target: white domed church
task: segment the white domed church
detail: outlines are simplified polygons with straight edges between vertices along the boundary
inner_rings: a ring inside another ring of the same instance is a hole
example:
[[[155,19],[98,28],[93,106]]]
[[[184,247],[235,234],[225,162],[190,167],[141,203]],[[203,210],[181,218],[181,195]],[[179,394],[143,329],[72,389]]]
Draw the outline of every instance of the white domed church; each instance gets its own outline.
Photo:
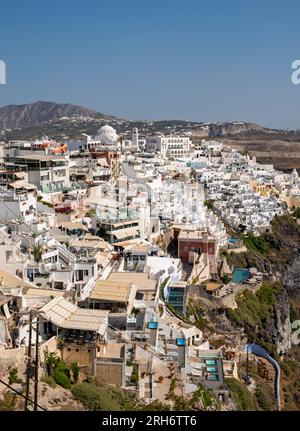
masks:
[[[93,137],[86,135],[86,148],[87,150],[94,149],[101,147],[117,147],[118,145],[118,135],[115,129],[107,124],[98,129],[97,134]]]
[[[103,144],[109,145],[113,145],[117,143],[118,137],[118,136],[115,129],[112,127],[106,124],[99,129],[95,138],[96,139]]]

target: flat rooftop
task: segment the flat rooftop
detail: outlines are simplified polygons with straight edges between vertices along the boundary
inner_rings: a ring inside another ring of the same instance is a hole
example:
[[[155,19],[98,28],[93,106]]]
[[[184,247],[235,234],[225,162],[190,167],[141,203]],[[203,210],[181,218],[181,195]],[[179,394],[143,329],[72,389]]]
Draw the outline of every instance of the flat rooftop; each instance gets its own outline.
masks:
[[[112,272],[107,279],[107,281],[116,281],[114,282],[122,281],[135,284],[137,288],[137,290],[151,290],[155,291],[156,289],[156,281],[154,280],[149,279],[148,274],[149,273],[137,272]]]
[[[20,156],[15,156],[15,158],[29,160],[50,161],[65,161],[65,158],[63,157],[53,155],[37,154],[25,154]]]
[[[187,282],[185,281],[178,281],[174,282],[171,282],[169,285],[170,289],[172,287],[178,288],[176,287],[181,288],[186,288],[187,286]]]
[[[207,235],[209,240],[215,240],[215,237],[207,232],[208,231],[194,230],[181,230],[178,236],[178,239],[180,239],[197,240],[202,239]]]
[[[124,357],[124,355],[125,343],[110,343],[106,344],[100,344],[98,345],[98,349],[97,356],[100,358],[120,358]]]
[[[87,239],[79,240],[72,239],[69,241],[69,245],[70,247],[79,248],[83,247],[83,248],[102,249],[103,249],[103,241],[101,241],[98,237],[98,240],[85,240]]]
[[[120,281],[98,280],[92,292],[91,291],[90,299],[94,300],[98,300],[112,302],[123,302],[125,303],[129,302],[133,302],[135,298],[137,288],[132,282]]]
[[[64,291],[51,289],[45,289],[36,287],[26,287],[24,288],[23,288],[22,292],[24,296],[37,297],[54,297],[52,298],[59,297],[64,297],[68,296],[68,293]]]

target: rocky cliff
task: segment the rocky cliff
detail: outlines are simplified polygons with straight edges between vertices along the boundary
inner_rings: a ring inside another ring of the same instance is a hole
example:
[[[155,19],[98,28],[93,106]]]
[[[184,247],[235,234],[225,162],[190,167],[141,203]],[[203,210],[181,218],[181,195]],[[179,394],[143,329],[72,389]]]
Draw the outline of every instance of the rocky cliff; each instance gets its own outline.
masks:
[[[245,134],[255,134],[263,132],[266,133],[272,133],[273,131],[272,129],[268,129],[258,125],[254,123],[240,122],[226,122],[224,123],[211,124],[209,127],[209,135],[212,137],[219,137],[232,135]]]
[[[294,298],[300,298],[300,258],[298,255],[287,268],[284,275],[283,280],[284,285],[285,285],[289,297]]]
[[[276,301],[274,307],[274,312],[270,320],[269,328],[269,332],[273,342],[276,346],[277,353],[280,355],[287,353],[291,347],[291,333],[290,312],[290,308],[289,299],[285,288],[282,293],[276,295]]]
[[[247,252],[238,254],[230,254],[227,259],[230,266],[245,267],[257,267],[260,271],[270,274],[269,278],[272,283],[279,281],[283,287],[282,291],[277,292],[275,296],[274,310],[269,317],[269,321],[266,330],[258,331],[258,337],[262,338],[276,346],[277,353],[281,354],[286,353],[291,347],[290,298],[300,298],[300,259],[299,255],[300,245],[300,227],[295,218],[289,215],[274,218],[272,225],[272,232],[261,235],[261,243],[265,246],[260,249],[258,245],[246,239],[247,247]]]
[[[82,117],[110,119],[112,117],[102,114],[90,109],[70,104],[60,104],[51,102],[39,101],[34,103],[19,105],[10,105],[0,108],[0,130],[11,129],[33,126],[41,123],[66,117]]]

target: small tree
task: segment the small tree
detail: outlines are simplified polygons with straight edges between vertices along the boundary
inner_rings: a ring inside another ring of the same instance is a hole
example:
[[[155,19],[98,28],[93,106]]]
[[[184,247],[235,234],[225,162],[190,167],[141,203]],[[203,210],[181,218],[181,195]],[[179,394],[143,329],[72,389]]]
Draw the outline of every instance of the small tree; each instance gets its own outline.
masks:
[[[68,377],[63,371],[57,371],[55,377],[55,379],[56,383],[66,389],[70,389],[71,387],[70,379]]]
[[[230,281],[230,279],[228,275],[226,274],[224,274],[222,278],[222,280],[225,285],[229,283]]]
[[[60,361],[60,359],[56,353],[52,352],[50,353],[46,353],[45,356],[45,363],[48,376],[49,375],[55,376],[54,375]]]
[[[169,393],[171,396],[174,395],[175,390],[176,386],[176,379],[172,378],[172,379],[170,384]]]
[[[33,256],[35,261],[38,262],[41,260],[42,253],[42,249],[40,245],[35,245],[33,248]]]
[[[133,369],[130,380],[132,384],[137,384],[139,380],[139,377],[138,368],[137,364],[133,364]]]
[[[73,374],[73,378],[76,383],[78,380],[80,369],[77,362],[73,362],[71,365],[71,370]]]
[[[17,368],[14,368],[10,370],[9,375],[9,382],[10,386],[12,384],[17,383],[21,380],[19,379],[18,378],[18,372]]]

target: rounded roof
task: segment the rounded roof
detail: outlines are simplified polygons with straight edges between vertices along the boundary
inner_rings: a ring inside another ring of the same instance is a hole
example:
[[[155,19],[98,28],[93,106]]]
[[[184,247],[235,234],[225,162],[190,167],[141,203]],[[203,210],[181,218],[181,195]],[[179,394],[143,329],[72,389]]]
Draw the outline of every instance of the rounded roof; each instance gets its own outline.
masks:
[[[116,143],[118,139],[118,136],[115,129],[107,124],[98,129],[97,134],[95,138],[99,140],[100,140],[100,142],[107,145],[111,145]]]
[[[98,134],[117,133],[116,132],[116,130],[112,127],[106,124],[107,125],[102,126],[99,130],[98,128]]]

